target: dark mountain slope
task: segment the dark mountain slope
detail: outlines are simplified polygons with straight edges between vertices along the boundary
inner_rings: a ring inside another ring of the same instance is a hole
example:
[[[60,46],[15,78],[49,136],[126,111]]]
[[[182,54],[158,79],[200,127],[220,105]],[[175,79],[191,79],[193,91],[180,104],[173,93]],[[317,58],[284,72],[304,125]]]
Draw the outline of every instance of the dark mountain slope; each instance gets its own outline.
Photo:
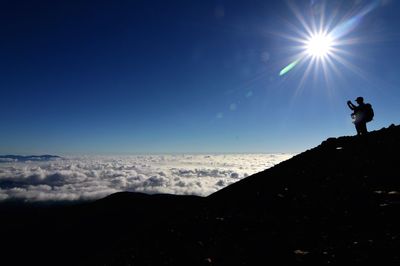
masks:
[[[392,127],[373,132],[364,137],[345,137],[329,139],[316,148],[307,151],[270,169],[247,178],[215,193],[208,198],[217,209],[219,215],[231,216],[233,220],[244,219],[249,226],[255,220],[271,221],[269,230],[279,235],[279,239],[284,239],[283,247],[289,257],[292,250],[292,258],[281,265],[296,264],[334,264],[341,265],[346,263],[363,265],[368,262],[385,265],[396,265],[400,260],[400,214],[400,157],[396,156],[400,147],[400,127]],[[269,236],[258,237],[265,229],[261,229],[248,238],[249,243],[253,242],[262,243],[262,238]]]
[[[361,137],[344,137],[328,139],[320,145],[269,169],[242,180],[215,193],[206,198],[192,196],[150,195],[123,192],[114,194],[95,202],[68,206],[36,206],[12,204],[1,206],[0,233],[2,237],[2,259],[9,265],[44,264],[53,265],[306,265],[364,265],[369,262],[373,265],[400,265],[400,157],[396,155],[400,148],[400,126],[392,126]]]
[[[216,200],[223,198],[233,200],[239,195],[242,200],[252,200],[261,196],[272,196],[276,193],[286,194],[320,190],[322,196],[333,188],[340,185],[340,190],[351,190],[353,185],[358,186],[362,184],[371,188],[390,190],[394,188],[399,188],[400,181],[398,169],[400,161],[398,154],[400,143],[400,126],[391,126],[390,128],[372,132],[363,137],[350,137],[330,138],[317,147],[302,153],[276,166],[237,182],[209,196]]]

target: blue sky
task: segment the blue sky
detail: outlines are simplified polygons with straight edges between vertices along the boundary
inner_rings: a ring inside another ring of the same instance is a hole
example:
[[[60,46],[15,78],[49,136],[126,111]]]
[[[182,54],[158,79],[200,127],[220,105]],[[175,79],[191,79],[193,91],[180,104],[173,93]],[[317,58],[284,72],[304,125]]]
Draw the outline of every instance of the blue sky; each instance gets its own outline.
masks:
[[[392,0],[324,1],[159,1],[1,1],[0,6],[0,75],[0,153],[36,154],[41,153],[63,154],[124,153],[223,152],[299,152],[317,145],[326,138],[356,134],[345,102],[362,96],[373,105],[376,116],[368,129],[373,130],[399,122],[400,104],[399,52],[400,2]],[[371,4],[375,7],[358,19],[356,26],[343,38],[348,41],[339,47],[347,53],[340,55],[347,63],[333,62],[336,69],[328,68],[326,76],[317,63],[307,75],[306,70],[311,61],[305,61],[283,76],[279,76],[279,71],[295,59],[298,44],[290,38],[302,36],[305,31],[296,15],[296,11],[308,23],[319,19],[323,10],[324,18],[331,23],[331,28],[354,17]]]

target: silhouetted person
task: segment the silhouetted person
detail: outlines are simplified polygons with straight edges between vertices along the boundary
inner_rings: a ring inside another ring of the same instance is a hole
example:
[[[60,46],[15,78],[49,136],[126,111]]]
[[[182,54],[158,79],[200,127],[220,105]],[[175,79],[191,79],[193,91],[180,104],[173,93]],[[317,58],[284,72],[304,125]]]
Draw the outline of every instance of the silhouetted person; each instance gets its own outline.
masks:
[[[354,105],[351,101],[347,101],[347,104],[349,107],[353,112],[351,115],[353,119],[357,133],[357,135],[364,135],[368,132],[367,129],[366,123],[371,121],[373,117],[373,113],[372,106],[369,104],[365,104],[364,101],[363,97],[357,97],[356,101],[358,105],[358,106]]]

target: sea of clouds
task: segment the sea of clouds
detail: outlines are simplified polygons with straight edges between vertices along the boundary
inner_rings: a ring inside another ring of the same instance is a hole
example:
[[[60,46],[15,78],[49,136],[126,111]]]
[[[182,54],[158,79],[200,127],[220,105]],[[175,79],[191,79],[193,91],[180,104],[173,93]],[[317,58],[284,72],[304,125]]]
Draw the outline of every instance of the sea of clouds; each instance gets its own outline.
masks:
[[[86,156],[65,158],[41,162],[34,161],[22,162],[0,162],[0,200],[51,201],[66,201],[98,199],[113,193],[121,191],[141,192],[150,194],[159,193],[166,193],[184,195],[195,195],[206,196],[246,177],[270,167],[293,156],[293,154],[235,154],[181,155],[146,155],[124,156]]]

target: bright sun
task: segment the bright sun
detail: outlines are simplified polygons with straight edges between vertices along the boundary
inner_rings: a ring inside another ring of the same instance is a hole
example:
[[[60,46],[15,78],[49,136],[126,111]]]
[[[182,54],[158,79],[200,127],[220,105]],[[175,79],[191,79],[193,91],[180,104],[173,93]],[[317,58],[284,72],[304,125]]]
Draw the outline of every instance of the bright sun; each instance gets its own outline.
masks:
[[[341,65],[356,73],[360,73],[360,69],[352,64],[350,60],[352,55],[347,49],[348,46],[359,43],[362,39],[360,34],[357,38],[349,36],[358,26],[365,16],[380,6],[380,1],[364,1],[371,3],[364,5],[360,5],[360,10],[356,13],[344,14],[344,17],[336,17],[341,13],[336,10],[331,14],[324,12],[329,10],[328,6],[321,3],[316,10],[313,4],[311,4],[311,9],[306,11],[307,16],[304,16],[294,3],[295,1],[291,1],[290,7],[297,19],[297,24],[291,24],[291,32],[296,34],[284,35],[289,40],[293,51],[296,51],[289,63],[279,73],[280,76],[284,76],[298,65],[306,65],[300,84],[302,84],[314,69],[314,79],[322,72],[323,75],[326,80],[330,79],[330,73],[340,74],[341,70]],[[308,16],[310,10],[313,16]],[[313,11],[318,10],[318,12]]]
[[[333,39],[327,34],[317,34],[310,36],[310,37],[307,41],[305,46],[306,52],[309,56],[314,57],[312,58],[322,59],[326,57],[331,53],[333,44]]]

